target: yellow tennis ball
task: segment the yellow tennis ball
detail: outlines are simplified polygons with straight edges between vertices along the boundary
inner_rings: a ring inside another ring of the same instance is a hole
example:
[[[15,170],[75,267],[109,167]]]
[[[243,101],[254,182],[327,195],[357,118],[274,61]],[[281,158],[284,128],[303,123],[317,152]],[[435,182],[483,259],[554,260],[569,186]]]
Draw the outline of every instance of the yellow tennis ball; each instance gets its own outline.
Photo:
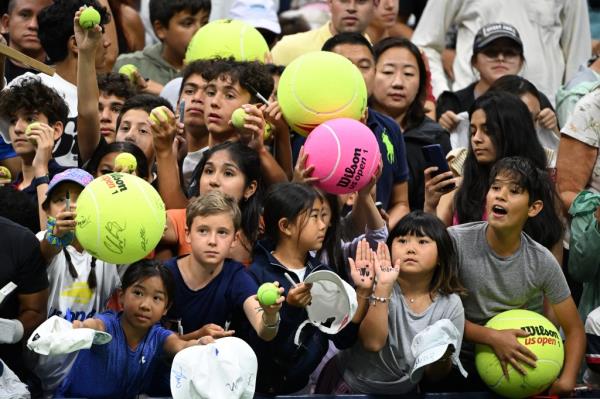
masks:
[[[114,163],[115,167],[120,166],[124,172],[132,172],[136,170],[137,166],[137,161],[134,155],[128,152],[124,152],[119,154],[115,157]]]
[[[125,64],[119,68],[118,73],[122,74],[127,76],[131,82],[135,82],[135,77],[134,73],[138,71],[137,67],[135,65],[131,64]]]
[[[12,175],[10,171],[7,167],[3,166],[0,166],[0,180],[6,180],[11,181],[12,179]]]
[[[231,57],[238,61],[255,61],[265,62],[266,56],[269,52],[269,48],[263,36],[252,26],[239,20],[223,19],[211,22],[199,29],[194,35],[188,45],[185,57],[185,63],[190,63],[193,61],[201,59],[210,59],[218,57],[226,58]]]
[[[136,176],[125,173],[111,173],[97,178],[85,187],[77,199],[76,236],[80,244],[93,256],[106,262],[116,264],[129,264],[146,257],[155,247],[163,235],[166,219],[165,206],[158,192],[146,181]]]
[[[244,126],[245,122],[246,113],[243,108],[236,108],[232,114],[231,119],[233,126],[237,128],[241,128]]]
[[[278,87],[278,101],[285,119],[293,130],[305,136],[322,123],[332,119],[345,118],[360,120],[367,106],[367,89],[362,75],[356,66],[343,56],[330,52],[317,51],[304,54],[293,61],[286,67],[280,79]]]
[[[158,124],[162,122],[161,121],[158,115],[162,115],[165,120],[169,121],[170,119],[168,114],[166,110],[167,108],[163,106],[158,106],[160,107],[156,107],[151,111],[150,115],[150,119],[154,121],[154,122]]]
[[[257,297],[260,304],[267,306],[274,305],[279,297],[280,295],[278,287],[272,283],[263,283],[259,288],[257,292]]]
[[[488,321],[486,327],[497,329],[521,329],[530,333],[527,337],[518,338],[519,342],[533,352],[537,357],[536,368],[522,364],[527,373],[523,376],[509,364],[509,380],[504,376],[498,359],[492,349],[486,345],[476,345],[475,363],[479,375],[489,388],[498,394],[510,398],[522,398],[535,395],[547,389],[558,377],[562,368],[564,359],[564,346],[560,335],[554,324],[540,314],[528,310],[516,309],[500,313]]]
[[[25,132],[26,135],[30,135],[32,130],[33,129],[41,125],[40,124],[39,122],[33,122],[27,125]]]
[[[79,23],[82,28],[87,29],[91,29],[96,25],[100,23],[101,19],[100,13],[96,9],[92,7],[86,7],[80,15],[79,19]]]

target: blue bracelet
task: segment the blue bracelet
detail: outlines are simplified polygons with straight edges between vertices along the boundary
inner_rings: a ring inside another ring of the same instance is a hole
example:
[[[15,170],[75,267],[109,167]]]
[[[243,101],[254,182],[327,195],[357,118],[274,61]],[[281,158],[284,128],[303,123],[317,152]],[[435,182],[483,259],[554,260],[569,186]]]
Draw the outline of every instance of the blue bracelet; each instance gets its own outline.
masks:
[[[74,239],[74,232],[69,232],[61,237],[56,236],[53,234],[53,230],[56,225],[56,219],[52,217],[48,217],[47,222],[46,236],[46,240],[52,245],[57,248],[60,249],[67,246],[71,244]]]

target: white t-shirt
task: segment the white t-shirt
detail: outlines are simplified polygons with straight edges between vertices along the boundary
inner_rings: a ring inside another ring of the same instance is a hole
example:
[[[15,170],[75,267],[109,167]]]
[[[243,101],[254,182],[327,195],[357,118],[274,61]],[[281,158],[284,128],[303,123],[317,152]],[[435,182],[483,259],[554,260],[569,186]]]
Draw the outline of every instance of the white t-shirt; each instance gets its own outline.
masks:
[[[195,169],[199,162],[202,160],[204,152],[209,149],[209,147],[205,147],[199,150],[191,152],[188,152],[183,162],[182,169],[182,173],[185,187],[189,187]]]

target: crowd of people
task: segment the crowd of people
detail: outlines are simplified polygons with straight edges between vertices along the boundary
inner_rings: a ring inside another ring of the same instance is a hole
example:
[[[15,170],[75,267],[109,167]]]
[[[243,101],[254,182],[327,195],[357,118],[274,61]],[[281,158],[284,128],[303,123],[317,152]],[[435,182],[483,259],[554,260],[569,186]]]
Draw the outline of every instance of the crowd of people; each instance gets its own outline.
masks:
[[[289,394],[406,394],[487,390],[475,367],[475,343],[490,346],[506,375],[511,367],[524,375],[539,359],[519,340],[532,332],[485,327],[489,319],[509,309],[529,309],[544,315],[560,329],[565,351],[564,367],[548,388],[549,395],[570,396],[576,387],[600,388],[600,284],[598,251],[600,241],[600,63],[594,55],[586,0],[480,0],[476,1],[336,0],[319,1],[211,0],[8,0],[2,17],[0,43],[54,68],[52,76],[0,51],[0,292],[0,390],[24,397],[101,397],[170,396],[172,357],[190,347],[210,344],[227,337],[238,337],[253,349],[257,362],[255,394],[265,396]],[[341,195],[322,192],[303,148],[305,137],[289,127],[276,97],[279,79],[288,64],[309,51],[329,51],[349,59],[363,75],[369,102],[361,120],[376,136],[382,158],[376,172],[360,191]],[[131,264],[112,264],[87,251],[77,239],[77,199],[95,178],[112,173],[132,173],[155,187],[166,207],[166,226],[159,244],[144,258]],[[196,31],[218,17],[240,19],[258,30],[271,51],[255,60],[222,56],[194,59],[185,52]],[[349,285],[357,304],[344,328],[335,333],[307,321],[312,285],[304,280],[318,271],[331,271]],[[109,333],[113,340],[68,354],[42,355],[27,348],[33,330],[55,315],[73,326]],[[421,334],[449,337],[440,355],[424,362]],[[450,168],[442,173],[425,158],[421,147],[438,144]],[[272,305],[260,302],[256,294],[262,283],[274,283],[281,295]],[[86,30],[79,22],[87,6],[100,13],[100,23]],[[120,153],[130,153],[137,162],[133,171],[114,163]],[[237,108],[245,110],[242,126],[231,122]],[[137,68],[128,75],[118,71],[129,63]]]

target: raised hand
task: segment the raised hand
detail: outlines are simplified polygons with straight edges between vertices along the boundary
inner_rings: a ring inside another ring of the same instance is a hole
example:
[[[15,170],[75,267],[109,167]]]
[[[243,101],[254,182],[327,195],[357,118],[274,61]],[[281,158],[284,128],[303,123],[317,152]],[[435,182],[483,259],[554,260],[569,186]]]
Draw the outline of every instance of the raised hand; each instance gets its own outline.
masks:
[[[314,170],[314,166],[310,166],[306,167],[307,154],[304,153],[304,147],[302,146],[300,150],[298,159],[294,168],[292,181],[299,183],[311,184],[316,182],[320,179],[317,177],[313,177],[311,176]]]
[[[350,272],[351,277],[355,285],[357,292],[361,290],[363,296],[371,294],[374,282],[375,272],[375,262],[376,254],[370,247],[368,242],[364,239],[358,243],[356,251],[355,259],[349,258]]]
[[[385,243],[379,242],[377,250],[375,264],[375,271],[377,278],[377,285],[388,285],[393,286],[399,276],[400,270],[400,265],[399,261],[392,263],[389,249]]]

